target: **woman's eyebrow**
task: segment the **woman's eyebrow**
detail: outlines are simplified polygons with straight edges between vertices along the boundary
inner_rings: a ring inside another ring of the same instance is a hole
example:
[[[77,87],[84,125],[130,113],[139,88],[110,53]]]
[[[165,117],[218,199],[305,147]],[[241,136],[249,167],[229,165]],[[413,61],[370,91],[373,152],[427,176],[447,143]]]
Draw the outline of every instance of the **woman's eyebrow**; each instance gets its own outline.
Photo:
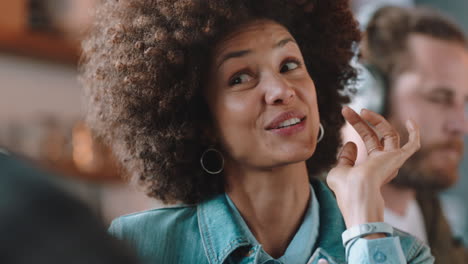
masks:
[[[286,38],[282,40],[281,40],[274,45],[273,48],[276,48],[285,46],[287,43],[292,42],[297,44],[295,40],[292,38]]]
[[[241,51],[236,51],[230,52],[223,56],[219,63],[218,64],[217,68],[218,68],[227,60],[232,58],[236,58],[241,57],[252,52],[252,50],[239,50]]]

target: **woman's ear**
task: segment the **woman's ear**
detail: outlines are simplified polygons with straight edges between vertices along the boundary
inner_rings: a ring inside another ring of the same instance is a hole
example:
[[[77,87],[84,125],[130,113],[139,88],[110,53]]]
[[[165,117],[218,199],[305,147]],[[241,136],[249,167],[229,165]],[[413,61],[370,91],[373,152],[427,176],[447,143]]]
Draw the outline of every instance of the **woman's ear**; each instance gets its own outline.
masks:
[[[204,142],[203,143],[209,146],[214,146],[218,144],[219,142],[218,138],[219,138],[216,132],[217,131],[212,124],[206,124],[206,125],[202,127],[202,137]]]
[[[214,146],[218,144],[219,142],[219,136],[215,125],[210,115],[210,118],[204,118],[198,122],[197,121],[198,126],[198,130],[201,135],[200,136],[201,140],[200,144],[204,146]]]

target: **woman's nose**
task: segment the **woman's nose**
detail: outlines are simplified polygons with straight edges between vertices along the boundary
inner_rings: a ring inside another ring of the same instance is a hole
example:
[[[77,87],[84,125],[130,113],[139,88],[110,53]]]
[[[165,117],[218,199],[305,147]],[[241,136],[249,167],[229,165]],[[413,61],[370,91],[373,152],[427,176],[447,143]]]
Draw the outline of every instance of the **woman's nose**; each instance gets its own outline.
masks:
[[[262,86],[265,91],[265,99],[266,103],[271,105],[280,104],[288,104],[292,102],[296,96],[295,90],[292,84],[286,80],[280,74],[279,76],[275,74],[271,74],[267,76],[266,75],[263,81]]]

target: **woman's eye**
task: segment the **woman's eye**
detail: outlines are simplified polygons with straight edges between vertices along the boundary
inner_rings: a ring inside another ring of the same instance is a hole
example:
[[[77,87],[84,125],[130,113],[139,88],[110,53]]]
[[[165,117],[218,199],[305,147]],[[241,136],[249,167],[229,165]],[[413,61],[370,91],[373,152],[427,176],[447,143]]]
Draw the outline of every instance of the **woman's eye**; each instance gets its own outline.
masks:
[[[299,67],[300,66],[299,62],[298,62],[291,61],[286,63],[281,66],[280,73],[285,73],[285,72],[293,70]]]
[[[229,85],[231,86],[241,84],[250,81],[252,79],[251,76],[245,73],[243,73],[236,76],[229,81]]]

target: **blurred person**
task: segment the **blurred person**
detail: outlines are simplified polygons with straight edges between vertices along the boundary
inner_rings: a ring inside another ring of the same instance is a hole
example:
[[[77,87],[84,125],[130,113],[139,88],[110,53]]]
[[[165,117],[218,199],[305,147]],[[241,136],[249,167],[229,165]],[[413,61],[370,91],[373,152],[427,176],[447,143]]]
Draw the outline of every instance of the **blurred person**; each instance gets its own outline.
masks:
[[[349,7],[349,0],[316,1],[303,5],[290,0],[199,0],[119,1],[108,0],[98,7],[94,25],[83,44],[84,49],[81,69],[87,104],[88,120],[98,135],[105,138],[132,176],[145,187],[148,194],[167,203],[180,203],[176,206],[123,216],[113,221],[109,232],[131,243],[140,255],[152,263],[253,263],[303,264],[311,263],[434,263],[429,249],[418,240],[383,223],[383,200],[379,189],[419,147],[418,126],[408,119],[409,143],[400,147],[397,134],[383,117],[370,111],[359,114],[341,105],[349,100],[342,93],[347,82],[354,79],[356,71],[349,63],[354,54],[352,49],[361,36]],[[346,119],[359,131],[371,153],[370,159],[355,168],[356,145],[347,143],[336,158],[340,137],[339,129]],[[380,132],[394,135],[382,143],[367,123],[380,124]],[[317,180],[317,176],[331,168],[327,180],[336,197],[325,184]]]
[[[65,264],[133,264],[138,263],[132,252],[121,242],[108,235],[103,224],[86,206],[53,183],[52,176],[33,167],[18,159],[8,155],[0,149],[0,263],[5,264]]]
[[[442,15],[426,8],[418,8],[384,7],[376,12],[368,24],[361,46],[362,62],[374,78],[357,96],[359,100],[368,100],[370,108],[383,114],[399,133],[404,132],[404,121],[412,117],[421,127],[421,149],[406,162],[393,180],[381,189],[385,202],[385,221],[396,227],[413,234],[429,244],[437,263],[468,263],[467,253],[459,242],[454,239],[437,197],[437,193],[453,185],[459,177],[458,170],[463,152],[463,137],[467,133],[468,67],[468,58],[467,41],[461,30],[449,20]],[[344,130],[345,138],[363,145],[352,129],[348,125]],[[366,151],[359,151],[358,164],[366,159]],[[374,97],[362,99],[371,89]],[[392,135],[382,134],[381,137],[385,138]]]
[[[379,9],[385,6],[391,5],[393,6],[410,7],[414,6],[414,0],[351,0],[352,5],[354,14],[355,14],[356,18],[359,22],[361,30],[365,30],[365,27],[368,23],[374,13]]]

